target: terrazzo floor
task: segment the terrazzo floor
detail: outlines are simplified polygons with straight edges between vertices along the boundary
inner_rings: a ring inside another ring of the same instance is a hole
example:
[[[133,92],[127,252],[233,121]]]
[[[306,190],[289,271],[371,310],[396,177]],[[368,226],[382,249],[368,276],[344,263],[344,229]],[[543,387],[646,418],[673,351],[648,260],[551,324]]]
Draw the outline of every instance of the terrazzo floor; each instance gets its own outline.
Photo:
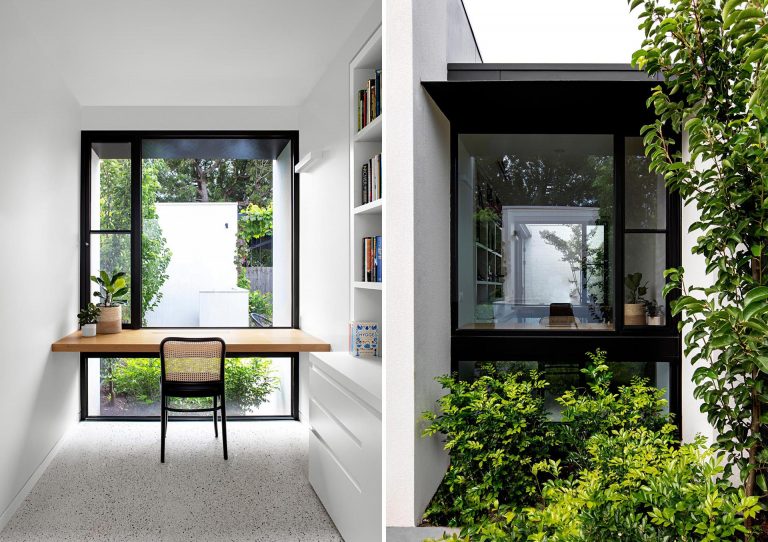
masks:
[[[329,542],[342,540],[307,480],[307,429],[301,423],[290,421],[266,421],[262,422],[229,422],[228,427],[229,461],[223,461],[221,441],[214,438],[212,422],[170,422],[166,443],[166,464],[159,462],[159,422],[82,422],[71,431],[59,452],[0,536],[1,542],[42,541],[270,541],[308,541]]]

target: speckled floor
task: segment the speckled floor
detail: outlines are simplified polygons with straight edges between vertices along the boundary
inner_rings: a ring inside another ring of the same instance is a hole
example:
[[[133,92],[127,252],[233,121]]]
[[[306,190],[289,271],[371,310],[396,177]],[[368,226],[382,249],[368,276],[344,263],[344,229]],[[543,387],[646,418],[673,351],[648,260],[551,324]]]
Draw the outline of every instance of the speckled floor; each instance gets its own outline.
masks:
[[[41,541],[281,541],[338,541],[342,540],[307,480],[307,429],[298,422],[267,421],[263,422],[229,422],[228,427],[229,461],[223,461],[220,439],[214,439],[212,422],[171,422],[166,443],[166,464],[159,462],[159,422],[83,422],[74,428],[56,457],[0,535],[2,542]]]

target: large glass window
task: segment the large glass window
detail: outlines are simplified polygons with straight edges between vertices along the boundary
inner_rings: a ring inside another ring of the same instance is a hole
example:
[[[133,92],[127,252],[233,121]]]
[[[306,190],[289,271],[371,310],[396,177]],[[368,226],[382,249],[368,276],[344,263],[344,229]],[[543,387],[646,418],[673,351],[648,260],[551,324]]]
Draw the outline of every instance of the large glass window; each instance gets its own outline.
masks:
[[[291,325],[292,195],[291,144],[286,139],[279,150],[256,139],[144,139],[142,146],[142,305],[143,325],[151,327],[287,327]]]
[[[86,245],[82,281],[84,300],[99,301],[92,294],[95,288],[88,278],[102,270],[110,274],[125,272],[130,287],[123,313],[123,324],[133,327],[290,327],[297,324],[293,285],[297,266],[294,247],[295,195],[293,164],[296,140],[292,133],[233,137],[222,134],[169,136],[154,134],[86,133],[84,140],[90,151],[84,173],[87,177],[84,241]]]
[[[83,163],[81,303],[98,302],[90,277],[103,270],[110,274],[125,272],[128,286],[127,302],[122,311],[124,328],[208,328],[291,327],[298,325],[295,283],[297,268],[295,233],[297,202],[294,167],[298,138],[296,132],[230,134],[226,133],[83,132]],[[85,370],[81,374],[83,409],[90,417],[119,416],[141,417],[159,415],[160,359],[127,354],[123,357],[83,357]],[[244,357],[226,359],[225,374],[228,414],[235,416],[297,416],[296,356]],[[183,408],[200,406],[196,400],[184,400]]]
[[[457,190],[458,220],[458,323],[460,329],[613,329],[612,283],[614,274],[614,139],[612,135],[460,134],[458,138],[458,185]]]
[[[127,273],[127,282],[130,286],[132,221],[131,210],[131,184],[132,146],[130,142],[93,142],[90,146],[90,202],[89,217],[90,227],[87,238],[90,265],[88,271],[88,276],[98,276],[101,269],[112,275],[120,270]],[[131,324],[131,306],[129,293],[127,304],[122,308],[122,318],[124,323]],[[100,301],[94,294],[98,287],[86,277],[90,301],[96,303]]]
[[[156,357],[105,357],[87,359],[88,389],[87,407],[89,417],[136,417],[160,415],[160,359]],[[244,357],[225,359],[225,392],[228,416],[292,416],[292,358],[280,357]],[[183,399],[177,398],[172,406],[179,408],[206,408],[212,406],[212,398],[199,398]],[[210,416],[210,414],[192,413],[174,413],[173,416]]]

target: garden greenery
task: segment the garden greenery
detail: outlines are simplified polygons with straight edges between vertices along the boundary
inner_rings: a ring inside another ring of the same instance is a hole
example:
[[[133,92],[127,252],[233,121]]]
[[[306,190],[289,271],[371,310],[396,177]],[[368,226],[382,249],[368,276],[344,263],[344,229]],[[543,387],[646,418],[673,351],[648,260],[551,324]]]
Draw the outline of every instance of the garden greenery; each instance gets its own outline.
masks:
[[[768,267],[768,74],[768,0],[630,0],[630,8],[637,11],[645,38],[632,63],[654,76],[661,75],[667,83],[656,87],[648,102],[657,120],[643,128],[644,142],[651,170],[664,176],[668,187],[699,212],[689,231],[699,234],[692,251],[703,258],[712,285],[688,284],[683,268],[668,270],[665,294],[680,292],[679,298],[670,302],[673,314],[682,316],[686,356],[697,366],[694,375],[695,395],[718,434],[717,446],[728,455],[723,476],[739,473],[746,496],[767,497],[768,452],[765,446],[768,391],[765,378],[768,371]],[[686,155],[675,141],[687,140]]]
[[[745,521],[755,517],[761,508],[756,497],[734,490],[723,477],[722,458],[706,447],[702,439],[681,446],[665,409],[664,392],[635,376],[627,386],[612,386],[612,376],[604,351],[589,354],[590,364],[584,369],[588,388],[567,390],[555,400],[562,406],[562,423],[548,422],[541,396],[547,385],[538,372],[499,372],[487,369],[474,382],[463,382],[449,376],[438,379],[450,393],[439,400],[439,414],[424,413],[431,423],[424,435],[445,434],[445,446],[451,456],[450,467],[425,516],[429,523],[461,527],[461,535],[452,535],[452,540],[497,542],[511,540],[561,542],[621,540],[635,542],[733,540],[750,531]]]
[[[225,397],[227,401],[227,409],[244,413],[256,408],[265,401],[267,396],[279,387],[279,379],[275,376],[269,359],[257,358],[226,358],[225,363]],[[125,358],[116,361],[109,372],[102,379],[102,383],[110,389],[114,400],[115,396],[119,396],[129,403],[137,402],[149,405],[160,402],[160,388],[161,364],[159,358]],[[210,406],[211,398],[193,398],[181,401],[181,408]]]

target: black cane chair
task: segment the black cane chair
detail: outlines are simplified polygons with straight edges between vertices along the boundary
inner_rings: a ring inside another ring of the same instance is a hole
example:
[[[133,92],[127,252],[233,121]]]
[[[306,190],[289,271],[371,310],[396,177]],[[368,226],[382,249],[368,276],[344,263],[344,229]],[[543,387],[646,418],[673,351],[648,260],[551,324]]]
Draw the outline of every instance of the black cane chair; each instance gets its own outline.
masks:
[[[160,346],[161,368],[161,463],[165,460],[165,441],[169,419],[168,412],[213,412],[215,437],[218,438],[217,412],[221,409],[224,460],[228,460],[226,432],[225,391],[224,377],[225,343],[221,338],[191,338],[169,337],[162,340]],[[182,398],[203,397],[211,397],[213,401],[212,408],[187,409],[173,408],[167,405],[170,397]],[[220,397],[220,406],[216,403]]]

